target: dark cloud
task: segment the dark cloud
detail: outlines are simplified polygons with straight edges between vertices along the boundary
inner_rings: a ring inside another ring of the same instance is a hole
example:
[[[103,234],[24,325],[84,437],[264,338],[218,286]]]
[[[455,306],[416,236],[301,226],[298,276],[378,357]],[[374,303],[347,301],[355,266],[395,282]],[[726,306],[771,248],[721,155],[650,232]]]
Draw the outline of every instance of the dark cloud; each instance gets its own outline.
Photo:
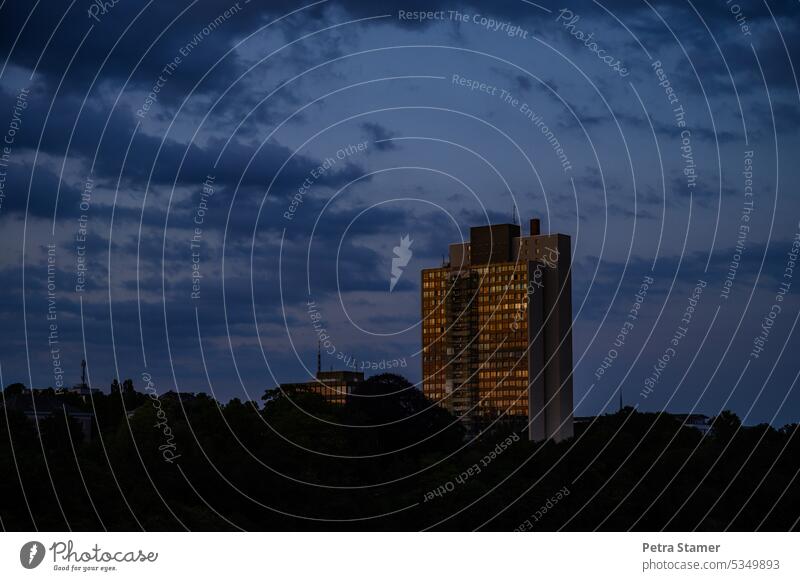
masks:
[[[72,217],[78,214],[78,206],[81,190],[60,179],[56,173],[40,164],[31,181],[32,166],[26,162],[10,164],[6,169],[4,193],[6,194],[0,215],[9,214],[28,215],[32,217],[52,219]],[[57,194],[59,198],[59,211],[55,209]]]

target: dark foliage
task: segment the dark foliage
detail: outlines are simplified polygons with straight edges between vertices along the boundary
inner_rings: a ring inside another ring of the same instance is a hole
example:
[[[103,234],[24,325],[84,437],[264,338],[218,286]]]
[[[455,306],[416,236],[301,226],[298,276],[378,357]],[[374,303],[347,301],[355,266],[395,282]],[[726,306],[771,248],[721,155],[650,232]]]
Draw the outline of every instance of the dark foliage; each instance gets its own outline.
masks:
[[[769,426],[742,427],[736,415],[724,411],[706,436],[666,415],[638,413],[629,408],[576,429],[576,438],[564,443],[531,443],[507,425],[498,425],[470,443],[453,417],[430,403],[402,377],[386,374],[368,379],[346,406],[332,406],[316,394],[266,391],[263,406],[235,399],[223,404],[203,394],[166,394],[157,399],[134,391],[132,382],[116,383],[113,392],[85,399],[73,394],[43,394],[95,415],[94,436],[86,442],[75,422],[55,414],[36,425],[20,411],[2,408],[0,420],[0,521],[5,530],[237,530],[474,530],[662,530],[784,530],[796,528],[800,502],[797,478],[800,461],[797,424],[777,430]],[[26,392],[16,384],[4,390],[6,398]]]

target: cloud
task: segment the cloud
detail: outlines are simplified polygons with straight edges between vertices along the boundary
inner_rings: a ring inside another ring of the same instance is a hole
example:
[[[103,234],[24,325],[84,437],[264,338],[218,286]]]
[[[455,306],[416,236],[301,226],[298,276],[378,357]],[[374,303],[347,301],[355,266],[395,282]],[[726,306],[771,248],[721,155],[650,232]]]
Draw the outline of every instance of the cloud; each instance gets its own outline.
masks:
[[[390,140],[398,135],[385,127],[377,123],[371,122],[365,122],[361,124],[361,128],[369,138],[375,144],[375,148],[381,151],[387,151],[396,149],[397,143]]]
[[[26,162],[10,164],[5,170],[5,182],[4,191],[6,196],[1,207],[0,216],[7,214],[28,215],[33,217],[51,219],[73,217],[78,214],[78,203],[67,203],[80,199],[80,190],[72,185],[65,183],[59,179],[55,172],[42,165],[39,166],[31,182],[32,165]],[[58,213],[55,207],[57,193],[60,188]],[[29,183],[31,192],[28,196]]]

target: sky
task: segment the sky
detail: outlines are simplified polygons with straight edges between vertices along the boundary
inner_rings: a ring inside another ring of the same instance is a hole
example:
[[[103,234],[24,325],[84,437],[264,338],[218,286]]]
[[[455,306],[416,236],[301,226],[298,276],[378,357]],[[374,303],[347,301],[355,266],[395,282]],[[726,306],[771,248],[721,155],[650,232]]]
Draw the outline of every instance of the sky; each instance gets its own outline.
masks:
[[[800,416],[797,322],[800,271],[794,271],[800,232],[798,157],[800,26],[797,2],[530,2],[523,0],[454,3],[323,1],[313,3],[228,1],[106,2],[38,0],[0,3],[0,281],[0,383],[68,387],[79,381],[81,359],[86,359],[92,386],[106,388],[113,379],[152,377],[159,391],[206,391],[218,398],[257,399],[278,382],[303,381],[315,372],[318,341],[323,339],[323,367],[396,371],[420,383],[420,269],[439,266],[449,244],[467,238],[470,226],[540,217],[545,231],[565,233],[572,238],[574,394],[576,416],[616,411],[619,400],[646,411],[714,413],[731,408],[748,424],[797,422]],[[411,257],[392,288],[393,251],[407,235]]]

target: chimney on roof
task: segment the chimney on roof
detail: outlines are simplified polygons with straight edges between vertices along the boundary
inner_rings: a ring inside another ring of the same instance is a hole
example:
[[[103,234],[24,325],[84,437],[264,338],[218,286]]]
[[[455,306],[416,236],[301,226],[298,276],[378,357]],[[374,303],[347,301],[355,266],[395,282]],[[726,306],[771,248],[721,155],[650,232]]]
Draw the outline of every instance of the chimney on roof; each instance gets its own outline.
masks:
[[[530,236],[536,236],[540,235],[540,221],[537,217],[530,220]]]

